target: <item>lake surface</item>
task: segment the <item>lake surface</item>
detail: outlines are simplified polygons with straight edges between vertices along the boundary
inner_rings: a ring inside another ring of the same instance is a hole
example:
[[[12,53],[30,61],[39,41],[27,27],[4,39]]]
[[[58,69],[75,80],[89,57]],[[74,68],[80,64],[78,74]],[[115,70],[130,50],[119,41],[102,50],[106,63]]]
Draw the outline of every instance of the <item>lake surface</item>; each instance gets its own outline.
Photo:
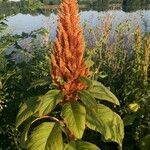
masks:
[[[104,18],[107,16],[109,16],[113,17],[112,22],[114,27],[118,25],[120,23],[127,20],[130,20],[132,26],[134,27],[139,25],[140,26],[141,26],[144,32],[150,32],[150,10],[140,10],[133,12],[124,12],[121,10],[111,10],[103,12],[93,11],[81,11],[80,14],[81,22],[82,26],[85,22],[88,27],[101,26],[102,23]],[[41,14],[34,16],[30,14],[24,14],[18,13],[17,15],[11,16],[8,17],[6,22],[8,25],[7,32],[11,33],[12,34],[21,34],[22,32],[26,32],[28,33],[39,28],[44,27],[49,30],[50,34],[51,32],[51,37],[52,39],[55,35],[57,23],[57,18],[56,14],[52,13],[48,16]]]
[[[117,10],[110,10],[109,4],[108,6],[106,2],[97,6],[95,9],[91,8],[92,10],[88,8],[80,11],[81,24],[85,27],[85,23],[87,28],[101,27],[105,18],[109,16],[112,20],[112,26],[114,29],[122,22],[126,22],[128,19],[131,25],[131,28],[136,28],[134,27],[139,26],[142,28],[143,32],[150,32],[150,10],[145,8],[147,8],[147,7],[132,9],[135,8],[131,5],[118,5],[122,7]],[[45,14],[41,12],[32,13],[28,12],[25,12],[25,13],[19,10],[25,9],[22,8],[17,6],[17,2],[14,6],[15,10],[10,9],[12,13],[10,13],[9,8],[7,11],[7,5],[2,9],[0,10],[0,14],[9,12],[10,14],[7,14],[7,17],[5,22],[8,26],[4,33],[3,34],[9,33],[12,34],[22,34],[22,32],[29,33],[34,30],[36,30],[43,27],[47,29],[49,29],[48,30],[50,34],[50,39],[54,39],[56,33],[57,25],[57,17],[56,13],[50,13],[50,12]],[[145,5],[143,6],[148,6],[149,4]],[[136,5],[134,4],[134,6],[138,6]],[[99,7],[102,6],[104,7]],[[12,8],[14,7],[9,7]]]

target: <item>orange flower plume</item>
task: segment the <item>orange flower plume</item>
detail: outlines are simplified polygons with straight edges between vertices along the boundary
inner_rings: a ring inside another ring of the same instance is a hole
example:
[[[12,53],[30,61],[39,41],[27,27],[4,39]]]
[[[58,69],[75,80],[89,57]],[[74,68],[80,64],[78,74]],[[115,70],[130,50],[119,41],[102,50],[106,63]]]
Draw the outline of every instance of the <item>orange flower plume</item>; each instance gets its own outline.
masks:
[[[59,10],[58,15],[58,29],[56,39],[54,45],[54,47],[51,54],[52,76],[53,81],[58,88],[59,89],[63,91],[65,97],[64,100],[69,101],[76,100],[77,98],[77,93],[78,91],[86,88],[86,85],[80,81],[80,77],[87,77],[89,72],[83,58],[85,46],[82,28],[81,28],[80,24],[80,20],[78,12],[78,7],[77,0],[62,0]]]

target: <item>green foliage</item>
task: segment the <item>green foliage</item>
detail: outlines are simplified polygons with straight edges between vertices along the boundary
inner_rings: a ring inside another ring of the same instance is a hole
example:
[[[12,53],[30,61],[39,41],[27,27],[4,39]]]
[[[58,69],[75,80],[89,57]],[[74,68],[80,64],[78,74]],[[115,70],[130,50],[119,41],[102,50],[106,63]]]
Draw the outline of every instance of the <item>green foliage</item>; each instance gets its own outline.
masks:
[[[69,143],[65,146],[64,150],[100,150],[97,146],[91,143],[78,140],[77,141],[73,141]]]
[[[59,90],[52,90],[48,92],[44,95],[39,97],[40,101],[41,102],[39,108],[40,106],[39,111],[39,116],[42,116],[50,113],[56,106],[60,101],[61,100],[63,96],[60,92]]]
[[[89,110],[88,108],[87,112],[88,110],[87,119],[87,125],[90,129],[95,130],[101,133],[104,139],[104,140],[108,141],[112,141],[117,142],[122,148],[122,141],[124,137],[124,126],[122,121],[120,117],[110,109],[104,105],[100,104],[98,106],[93,108],[94,109]]]
[[[59,150],[63,150],[63,143],[62,136],[62,132],[59,126],[59,124],[52,122],[45,122],[43,123],[34,129],[31,136],[30,137],[28,141],[27,148],[27,149],[32,150],[48,150],[52,149]]]
[[[24,109],[22,113],[26,113],[27,105],[32,102],[28,101],[29,97],[34,99],[40,95],[45,94],[51,88],[50,86],[51,80],[46,78],[49,74],[49,57],[48,57],[49,46],[36,46],[35,39],[38,33],[35,30],[33,33],[24,35],[7,35],[0,37],[0,56],[1,54],[0,61],[0,109],[0,118],[2,118],[0,124],[0,136],[2,139],[0,143],[0,147],[3,149],[9,149],[20,150],[21,148],[19,143],[20,133],[15,126],[15,121],[18,109],[21,102],[26,102],[24,105]],[[13,55],[18,55],[18,53],[23,52],[20,54],[27,54],[28,52],[24,49],[18,46],[17,41],[22,40],[27,37],[32,37],[32,44],[34,49],[30,55],[30,59],[27,63],[23,58],[22,61],[17,63],[12,58]],[[16,50],[15,52],[11,52],[8,54],[7,52],[12,45]],[[25,114],[25,118],[32,112]],[[23,140],[27,134],[25,134],[24,138],[22,137]],[[38,56],[38,61],[36,60]],[[32,117],[28,119],[29,121]],[[43,83],[40,82],[43,81]],[[40,112],[43,113],[43,111]]]
[[[101,83],[96,81],[93,81],[93,86],[91,86],[88,90],[93,96],[94,97],[100,100],[105,100],[109,102],[113,103],[117,105],[121,105],[120,104],[118,100],[114,94],[107,88]]]
[[[93,107],[97,105],[95,98],[87,91],[83,90],[85,91],[80,91],[78,94],[81,100],[86,107]]]
[[[72,103],[69,102],[67,103],[63,106],[62,113],[61,115],[64,120],[64,122],[67,126],[68,128],[73,134],[77,139],[81,139],[83,135],[84,129],[85,131],[85,126],[86,112],[85,107],[80,104],[81,103],[76,102]]]
[[[120,112],[121,116],[123,116],[123,119],[125,127],[125,131],[124,146],[125,150],[131,149],[132,150],[141,148],[141,140],[145,137],[149,135],[150,130],[150,120],[149,113],[150,109],[149,98],[150,98],[149,91],[150,91],[149,80],[150,73],[149,69],[149,61],[150,60],[146,61],[146,56],[149,57],[150,48],[146,48],[145,40],[149,40],[149,33],[142,34],[136,30],[131,30],[131,26],[129,21],[123,22],[117,27],[113,36],[115,41],[111,44],[109,43],[111,39],[111,22],[107,21],[105,25],[105,20],[104,19],[105,28],[100,37],[93,36],[96,40],[95,44],[91,51],[87,51],[87,57],[92,60],[95,64],[91,67],[92,73],[91,72],[92,78],[101,81],[111,89],[120,100],[121,109],[115,108],[114,109]],[[98,28],[94,29],[91,32],[95,35],[94,33],[97,32]],[[146,79],[149,82],[145,82],[143,77],[145,73]],[[101,72],[104,72],[105,78],[101,77]],[[98,98],[99,94],[95,93],[95,98]],[[91,90],[97,89],[93,87]],[[139,57],[141,61],[139,64]],[[106,100],[109,100],[108,96]],[[135,143],[134,145],[130,143]],[[144,64],[144,67],[141,65]]]
[[[85,149],[89,144],[89,150],[92,146],[95,149],[99,149],[94,145],[89,143],[76,141],[76,139],[82,139],[84,131],[85,131],[86,127],[101,133],[105,141],[113,141],[119,144],[119,149],[123,148],[122,147],[122,142],[124,135],[124,128],[123,123],[120,117],[110,109],[102,104],[97,104],[102,101],[95,101],[98,100],[94,98],[94,94],[92,95],[88,89],[83,91],[79,91],[79,100],[81,101],[76,101],[72,100],[64,104],[62,102],[63,98],[64,98],[60,91],[56,90],[51,90],[44,95],[40,96],[37,100],[35,99],[24,102],[24,103],[20,108],[17,119],[17,127],[24,122],[29,118],[31,118],[31,122],[27,122],[25,130],[23,133],[23,138],[27,144],[27,149],[70,149],[75,146],[77,150],[78,149]],[[84,82],[86,81],[92,83],[89,87],[90,90],[93,86],[97,86],[101,89],[96,91],[100,94],[99,95],[104,93],[107,96],[103,99],[110,102],[118,105],[119,103],[116,97],[105,87],[101,83],[84,78]],[[62,133],[60,132],[64,132],[66,136],[62,142]],[[62,105],[61,111],[59,114],[58,108]],[[44,119],[49,119],[50,121],[49,123]],[[103,100],[100,96],[97,98]],[[62,146],[68,143],[65,147]],[[36,120],[32,120],[33,117]],[[70,144],[69,141],[73,141]],[[56,113],[57,115],[52,116]],[[60,94],[62,96],[57,96]]]
[[[146,135],[148,136],[143,137],[140,143],[140,146],[141,150],[148,150],[150,146],[150,135]]]
[[[40,8],[43,7],[43,3],[42,3],[38,0],[21,0],[19,1],[10,1],[0,2],[0,18],[2,14],[2,16],[7,16],[5,17],[10,16],[18,13],[22,13],[25,14],[30,12],[32,14],[38,14]]]
[[[30,117],[36,113],[37,113],[38,109],[40,105],[40,103],[38,100],[37,102],[35,98],[32,99],[30,99],[24,103],[23,104],[22,106],[21,104],[21,108],[18,113],[16,121],[16,127],[20,126],[20,124],[21,124]]]
[[[148,67],[148,84],[144,85],[140,75],[141,71],[137,69],[138,65],[136,62],[134,51],[135,43],[128,42],[133,40],[134,31],[131,31],[129,22],[120,23],[114,34],[114,39],[116,39],[112,45],[112,53],[108,53],[109,45],[107,41],[107,35],[105,36],[102,32],[102,37],[96,43],[94,49],[87,49],[87,53],[86,63],[92,71],[91,74],[93,80],[87,79],[81,77],[81,81],[88,85],[87,90],[81,91],[78,94],[79,98],[77,102],[69,102],[65,104],[62,103],[63,95],[60,91],[55,89],[54,85],[51,84],[51,79],[49,76],[49,55],[50,45],[41,47],[38,42],[34,41],[35,34],[45,34],[45,30],[40,30],[30,33],[32,34],[14,35],[8,35],[0,37],[0,106],[2,106],[0,114],[1,121],[0,124],[0,134],[1,138],[0,149],[8,149],[18,150],[25,149],[38,149],[42,148],[48,149],[52,147],[56,149],[78,150],[99,149],[97,146],[104,150],[112,149],[110,150],[116,149],[114,145],[118,143],[120,149],[122,146],[122,140],[124,135],[123,130],[123,123],[124,121],[125,129],[125,137],[123,143],[123,149],[128,150],[133,150],[138,149],[145,150],[149,150],[150,133],[150,101],[150,90],[149,81],[150,71]],[[18,63],[11,59],[11,54],[6,56],[5,51],[13,45],[17,50],[16,54],[21,52],[32,58],[27,62],[23,61]],[[31,55],[23,49],[17,45],[17,40],[32,36],[33,51]],[[37,9],[37,5],[31,4],[30,7],[23,10],[21,12],[25,13],[29,8],[32,13]],[[0,32],[4,31],[7,25],[2,22],[0,24]],[[6,8],[5,11],[6,15],[10,13],[16,13],[15,7],[9,12]],[[16,129],[15,124],[15,117],[17,116],[17,120],[16,122],[19,129]],[[114,111],[118,112],[123,119],[123,122],[117,114]],[[3,11],[3,6],[1,6],[0,12]],[[17,113],[20,106],[21,106],[18,116]],[[101,81],[102,83],[95,81],[95,79]],[[124,46],[125,42],[129,47]],[[125,41],[128,37],[130,41]],[[125,34],[126,32],[130,32],[130,34]],[[111,143],[105,143],[101,141],[109,142]],[[112,30],[110,26],[108,30]],[[120,99],[118,100],[115,95]],[[145,43],[143,42],[143,47]]]

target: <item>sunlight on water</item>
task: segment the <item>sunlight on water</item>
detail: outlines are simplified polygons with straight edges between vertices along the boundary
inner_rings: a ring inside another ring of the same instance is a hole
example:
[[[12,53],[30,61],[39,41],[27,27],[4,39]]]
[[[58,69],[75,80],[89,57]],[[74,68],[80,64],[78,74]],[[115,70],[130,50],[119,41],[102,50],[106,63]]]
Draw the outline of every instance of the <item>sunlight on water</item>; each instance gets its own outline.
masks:
[[[80,12],[81,22],[82,25],[86,24],[87,26],[92,28],[92,27],[96,26],[101,25],[104,18],[104,17],[109,16],[110,16],[114,19],[112,19],[112,24],[114,28],[120,23],[127,20],[130,20],[132,27],[134,27],[138,25],[141,26],[144,32],[150,32],[150,10],[139,10],[135,12],[129,12],[131,13],[124,12],[121,10],[111,10],[106,12],[88,11],[84,11]],[[41,14],[36,16],[33,16],[29,14],[27,14],[25,15],[20,13],[16,15],[8,17],[7,22],[8,25],[7,32],[14,34],[20,34],[23,32],[28,32],[28,33],[32,31],[40,28],[43,27],[47,28],[51,34],[50,38],[53,39],[54,39],[56,33],[57,25],[56,27],[57,21],[57,16],[53,13],[50,14],[49,17],[45,16]]]

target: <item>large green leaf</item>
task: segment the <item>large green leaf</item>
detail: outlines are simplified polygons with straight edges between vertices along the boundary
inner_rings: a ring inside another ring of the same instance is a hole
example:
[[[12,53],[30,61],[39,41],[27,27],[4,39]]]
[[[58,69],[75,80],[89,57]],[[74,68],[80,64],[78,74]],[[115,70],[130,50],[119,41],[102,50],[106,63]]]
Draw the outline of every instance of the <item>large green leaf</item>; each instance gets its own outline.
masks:
[[[88,78],[84,77],[80,77],[80,81],[84,83],[89,87],[92,86],[92,80],[91,80]]]
[[[39,87],[37,86],[42,86],[49,85],[51,81],[49,76],[45,77],[44,77],[31,83],[31,87],[30,85],[29,89]]]
[[[94,107],[93,109],[87,110],[86,123],[87,127],[88,127],[93,130],[98,131],[103,134],[105,131],[105,126],[104,122],[100,119],[99,118],[97,111],[94,111],[98,109],[98,107]]]
[[[88,91],[92,94],[90,95],[92,95],[96,98],[98,99],[107,101],[113,103],[117,105],[121,105],[120,104],[116,96],[107,88],[101,83],[96,81],[93,81],[93,86],[89,87]]]
[[[39,109],[39,116],[47,115],[47,114],[51,112],[60,101],[61,100],[61,96],[62,96],[59,90],[52,90],[48,92],[44,95],[39,97],[39,98],[41,102]]]
[[[36,114],[38,114],[38,117],[45,115],[51,112],[60,101],[61,100],[61,96],[62,96],[59,90],[52,90],[48,92],[44,95],[38,97],[32,98],[23,103],[22,106],[20,108],[19,112],[17,116],[16,123],[16,127],[18,127],[20,125],[26,120],[30,117]]]
[[[85,105],[88,107],[95,107],[97,104],[95,99],[88,91],[84,90],[83,90],[79,92],[78,91],[78,95],[80,99],[83,103]]]
[[[68,102],[70,103],[65,104],[63,107],[61,115],[65,122],[69,130],[73,133],[75,137],[80,139],[80,137],[81,139],[85,128],[85,124],[86,112],[85,107],[81,105],[81,104],[77,102],[71,102],[73,103]]]
[[[31,124],[27,124],[27,125],[24,129],[21,135],[20,142],[21,147],[25,149],[26,147],[26,143],[28,134]]]
[[[88,110],[87,116],[87,120],[86,125],[91,129],[99,132],[103,135],[104,139],[104,140],[108,141],[112,141],[117,142],[122,148],[122,141],[124,137],[124,127],[123,122],[119,115],[118,115],[109,108],[104,105],[100,104],[97,104],[99,105],[91,110]]]
[[[63,150],[63,143],[62,136],[62,132],[58,124],[57,123],[49,122],[45,122],[38,126],[33,130],[31,135],[28,141],[27,148],[29,150]]]
[[[78,141],[73,141],[66,145],[64,149],[65,150],[100,150],[100,148],[99,148],[95,145],[91,143],[83,141],[82,141],[76,140]]]
[[[21,146],[24,150],[26,148],[26,144],[28,137],[28,133],[31,125],[35,119],[35,117],[31,117],[27,120],[26,124],[25,129],[24,127],[22,134],[21,132],[20,143]]]
[[[32,98],[28,100],[21,105],[19,112],[16,119],[16,127],[20,126],[23,122],[33,115],[37,112],[40,105],[40,101],[37,100],[37,98]]]

